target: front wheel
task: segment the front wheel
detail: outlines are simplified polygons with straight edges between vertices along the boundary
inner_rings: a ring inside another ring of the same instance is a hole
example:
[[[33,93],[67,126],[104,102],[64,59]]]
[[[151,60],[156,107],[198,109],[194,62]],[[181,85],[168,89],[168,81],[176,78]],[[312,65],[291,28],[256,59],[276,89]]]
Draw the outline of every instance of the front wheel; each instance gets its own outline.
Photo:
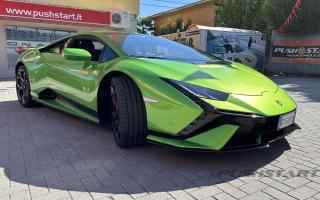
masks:
[[[16,89],[17,95],[19,102],[23,107],[28,108],[33,107],[38,104],[33,100],[32,101],[31,92],[29,79],[25,66],[22,65],[18,67],[16,75]]]
[[[144,103],[143,98],[138,88],[134,82],[130,78],[123,76],[118,76],[112,78],[110,82],[110,88],[109,92],[110,96],[111,112],[111,119],[113,132],[117,145],[121,147],[129,147],[138,146],[144,144],[146,140],[147,133],[147,124],[145,107]]]

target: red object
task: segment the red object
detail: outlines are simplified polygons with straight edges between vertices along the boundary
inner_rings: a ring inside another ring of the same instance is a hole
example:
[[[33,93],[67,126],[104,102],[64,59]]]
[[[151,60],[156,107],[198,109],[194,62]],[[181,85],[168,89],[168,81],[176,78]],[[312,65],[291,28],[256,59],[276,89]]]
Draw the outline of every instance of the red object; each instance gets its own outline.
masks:
[[[292,21],[293,17],[293,14],[296,18],[297,16],[297,12],[298,12],[300,8],[301,0],[297,0],[297,1],[289,16],[288,17],[282,25],[278,30],[278,32],[284,32],[285,29],[289,26]]]
[[[277,58],[272,58],[272,62],[281,63],[287,63],[304,64],[320,64],[320,59],[318,58],[291,58],[275,57]]]
[[[15,52],[19,54],[19,55],[23,53],[23,52],[27,50],[28,49],[20,46],[15,48]]]
[[[320,46],[320,40],[275,40],[274,42],[273,40],[273,45],[282,46],[294,47],[303,46]]]
[[[41,23],[47,23],[62,24],[86,26],[109,26],[111,22],[111,15],[110,11],[97,11],[93,10],[72,8],[60,6],[55,6],[25,2],[18,2],[6,0],[0,0],[0,19],[4,19],[22,21],[33,21]]]

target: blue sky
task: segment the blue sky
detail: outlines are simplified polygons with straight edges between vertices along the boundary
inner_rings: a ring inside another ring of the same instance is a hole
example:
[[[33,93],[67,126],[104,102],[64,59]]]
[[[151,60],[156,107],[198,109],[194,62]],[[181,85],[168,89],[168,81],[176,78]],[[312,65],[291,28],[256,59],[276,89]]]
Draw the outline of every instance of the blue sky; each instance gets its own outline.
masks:
[[[199,0],[140,0],[140,16],[143,17],[149,16],[157,13],[172,9],[178,7],[184,6],[184,5],[198,1]]]

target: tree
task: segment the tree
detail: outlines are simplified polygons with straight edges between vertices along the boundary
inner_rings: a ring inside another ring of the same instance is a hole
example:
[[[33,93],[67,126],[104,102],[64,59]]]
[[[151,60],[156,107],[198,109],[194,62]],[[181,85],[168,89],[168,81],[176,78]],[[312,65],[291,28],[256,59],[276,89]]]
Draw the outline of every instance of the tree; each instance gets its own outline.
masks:
[[[319,9],[320,5],[320,0],[302,0],[301,2],[300,9],[297,13],[297,17],[293,18],[291,23],[285,32],[289,33],[298,34],[303,34],[319,32],[320,30],[320,25],[319,21],[320,15]],[[279,28],[284,22],[287,18],[292,10],[297,0],[285,0],[279,1],[269,0],[265,0],[263,7],[263,16],[265,16],[266,22],[268,26],[267,30],[270,34],[271,30],[275,30]]]
[[[160,35],[165,35],[173,33],[177,33],[178,30],[180,30],[180,32],[186,31],[187,29],[192,23],[191,19],[188,19],[187,23],[185,26],[183,20],[181,17],[177,17],[175,23],[176,24],[172,24],[170,20],[167,25],[165,27],[161,27],[159,31],[160,33]]]
[[[191,24],[192,26],[192,20],[190,18],[187,20],[187,24],[185,26],[185,30],[187,30],[188,29]]]
[[[265,26],[263,22],[264,20],[263,16],[261,16],[262,7],[264,0],[219,0],[216,15],[216,22],[217,26],[221,26],[235,28],[245,29],[260,30],[264,30]]]
[[[216,24],[220,26],[244,29],[257,30],[267,34],[270,36],[272,30],[276,30],[281,27],[281,26],[287,18],[298,0],[220,0],[218,3],[218,8],[216,14]],[[320,25],[319,21],[320,15],[319,9],[320,5],[320,0],[302,0],[299,12],[297,14],[297,18],[294,17],[286,32],[295,34],[304,33],[320,32]]]
[[[152,20],[148,19],[138,18],[137,25],[137,30],[139,33],[146,34],[152,34],[153,36],[154,32],[154,24]]]
[[[297,0],[220,0],[218,3],[218,8],[216,14],[216,22],[217,26],[229,27],[242,29],[257,30],[267,35],[267,46],[270,46],[272,31],[280,28],[287,18],[294,7]],[[297,18],[293,17],[292,21],[288,28],[284,31],[287,33],[296,34],[303,34],[320,32],[320,22],[319,24],[320,13],[318,10],[320,6],[320,0],[302,0],[301,3],[300,9],[297,14]]]
[[[160,30],[160,35],[165,35],[169,33],[168,28],[166,27],[161,27]]]
[[[175,33],[177,31],[175,26],[170,22],[167,24],[167,27],[168,33]]]
[[[176,30],[184,31],[185,29],[183,21],[181,17],[178,17],[176,18],[175,27]]]

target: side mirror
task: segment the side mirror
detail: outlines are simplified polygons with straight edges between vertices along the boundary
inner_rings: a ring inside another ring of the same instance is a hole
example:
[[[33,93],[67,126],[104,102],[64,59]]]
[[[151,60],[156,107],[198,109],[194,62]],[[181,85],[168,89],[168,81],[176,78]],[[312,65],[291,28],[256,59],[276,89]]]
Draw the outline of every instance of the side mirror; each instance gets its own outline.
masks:
[[[73,48],[65,48],[62,54],[64,58],[68,60],[79,61],[91,61],[92,55],[87,51],[83,49]]]

